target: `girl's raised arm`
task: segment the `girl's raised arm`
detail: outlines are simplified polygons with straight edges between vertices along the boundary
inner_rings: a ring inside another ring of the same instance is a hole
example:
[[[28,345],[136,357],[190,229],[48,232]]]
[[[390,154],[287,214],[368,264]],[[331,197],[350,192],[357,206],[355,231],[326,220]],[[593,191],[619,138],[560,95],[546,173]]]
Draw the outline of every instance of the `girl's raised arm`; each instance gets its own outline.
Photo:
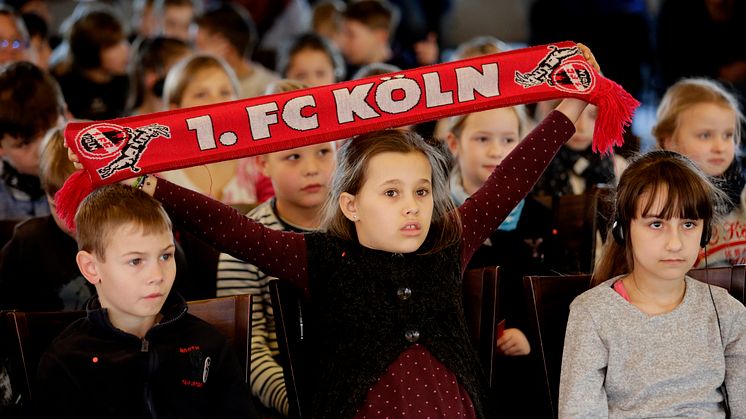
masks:
[[[248,261],[260,268],[263,272],[281,279],[293,281],[302,288],[307,289],[306,262],[306,246],[303,234],[272,230],[241,214],[233,208],[196,192],[186,189],[154,176],[147,176],[141,189],[160,201],[175,224],[182,226],[222,252],[227,253],[239,259]]]

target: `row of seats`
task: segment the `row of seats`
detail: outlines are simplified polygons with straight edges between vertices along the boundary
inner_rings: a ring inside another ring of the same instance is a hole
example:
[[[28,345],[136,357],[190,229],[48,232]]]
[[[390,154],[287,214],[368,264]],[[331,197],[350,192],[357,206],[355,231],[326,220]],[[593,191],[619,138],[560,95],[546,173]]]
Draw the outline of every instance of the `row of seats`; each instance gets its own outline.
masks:
[[[542,386],[546,393],[536,398],[545,400],[546,417],[557,417],[557,405],[560,371],[565,330],[569,312],[569,305],[576,296],[589,289],[591,281],[590,274],[565,276],[526,276],[524,282],[532,329],[528,334],[537,357],[541,362]],[[26,405],[33,400],[33,382],[40,357],[53,338],[72,322],[86,314],[82,311],[66,312],[30,312],[9,311],[1,313],[0,336],[11,361],[8,366],[12,386],[19,405]],[[290,418],[310,417],[308,413],[313,386],[312,377],[305,372],[313,353],[308,337],[304,333],[304,302],[297,291],[285,281],[272,281],[270,288],[290,406]],[[485,368],[489,386],[494,387],[497,378],[495,345],[499,315],[499,267],[489,267],[469,270],[465,274],[463,285],[465,315],[474,345]],[[251,295],[240,295],[189,302],[189,312],[213,325],[223,333],[234,346],[248,383],[249,376],[251,321]],[[691,270],[690,275],[699,280],[725,288],[738,300],[746,305],[746,264],[738,266]]]

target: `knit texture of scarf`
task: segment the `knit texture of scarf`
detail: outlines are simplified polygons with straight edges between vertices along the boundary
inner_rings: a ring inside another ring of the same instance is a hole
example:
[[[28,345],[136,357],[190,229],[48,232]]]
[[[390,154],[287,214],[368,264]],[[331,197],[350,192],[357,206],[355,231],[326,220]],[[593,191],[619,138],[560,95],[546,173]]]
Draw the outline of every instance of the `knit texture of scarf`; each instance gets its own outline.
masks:
[[[613,146],[621,144],[624,126],[630,124],[633,111],[640,104],[619,85],[597,73],[583,57],[579,48],[572,41],[532,47],[318,87],[242,100],[105,121],[69,123],[65,131],[66,144],[78,157],[85,169],[72,175],[55,197],[58,215],[74,230],[74,215],[80,202],[96,187],[141,175],[267,153],[341,139],[380,129],[416,124],[426,121],[499,107],[570,97],[593,103],[599,108],[594,134],[593,150],[610,153]]]

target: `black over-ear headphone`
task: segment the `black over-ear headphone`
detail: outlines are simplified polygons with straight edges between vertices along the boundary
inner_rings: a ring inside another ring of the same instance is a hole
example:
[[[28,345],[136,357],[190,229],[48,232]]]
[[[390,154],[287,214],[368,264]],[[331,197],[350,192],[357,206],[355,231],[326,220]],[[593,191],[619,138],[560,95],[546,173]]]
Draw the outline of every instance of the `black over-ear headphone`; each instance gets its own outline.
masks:
[[[614,221],[612,225],[612,235],[615,241],[621,246],[626,246],[624,224],[621,219],[617,216]],[[712,231],[711,225],[708,221],[707,223],[705,223],[700,241],[700,248],[705,248],[711,239]]]

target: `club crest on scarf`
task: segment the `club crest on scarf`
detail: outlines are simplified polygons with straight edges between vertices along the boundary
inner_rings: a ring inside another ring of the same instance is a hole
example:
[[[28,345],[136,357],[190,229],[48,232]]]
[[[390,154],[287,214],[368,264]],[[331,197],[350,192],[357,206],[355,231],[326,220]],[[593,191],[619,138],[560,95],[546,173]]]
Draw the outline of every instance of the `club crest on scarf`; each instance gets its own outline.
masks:
[[[534,69],[527,73],[515,72],[515,82],[525,88],[533,87],[545,83],[567,93],[582,93],[593,89],[595,82],[594,74],[589,64],[583,61],[566,61],[570,58],[580,54],[580,50],[576,47],[561,48],[554,45],[547,46],[550,51],[537,65]]]
[[[96,170],[102,179],[106,179],[118,171],[129,169],[134,173],[138,173],[141,169],[136,166],[151,140],[161,137],[166,138],[172,138],[169,127],[159,124],[152,124],[141,127],[131,128],[109,123],[101,123],[93,125],[79,133],[75,141],[80,152],[86,157],[99,160],[118,156],[104,166]]]
[[[593,139],[593,150],[606,153],[622,143],[622,133],[639,103],[620,86],[595,71],[573,42],[561,42],[429,66],[378,76],[260,97],[99,122],[70,122],[65,129],[66,144],[77,153],[84,170],[72,175],[55,197],[58,215],[73,229],[74,214],[79,204],[91,190],[102,185],[127,179],[138,173],[153,173],[262,154],[346,138],[374,130],[410,125],[455,115],[517,104],[572,97],[591,102],[599,108]],[[151,141],[160,137],[171,141]]]

